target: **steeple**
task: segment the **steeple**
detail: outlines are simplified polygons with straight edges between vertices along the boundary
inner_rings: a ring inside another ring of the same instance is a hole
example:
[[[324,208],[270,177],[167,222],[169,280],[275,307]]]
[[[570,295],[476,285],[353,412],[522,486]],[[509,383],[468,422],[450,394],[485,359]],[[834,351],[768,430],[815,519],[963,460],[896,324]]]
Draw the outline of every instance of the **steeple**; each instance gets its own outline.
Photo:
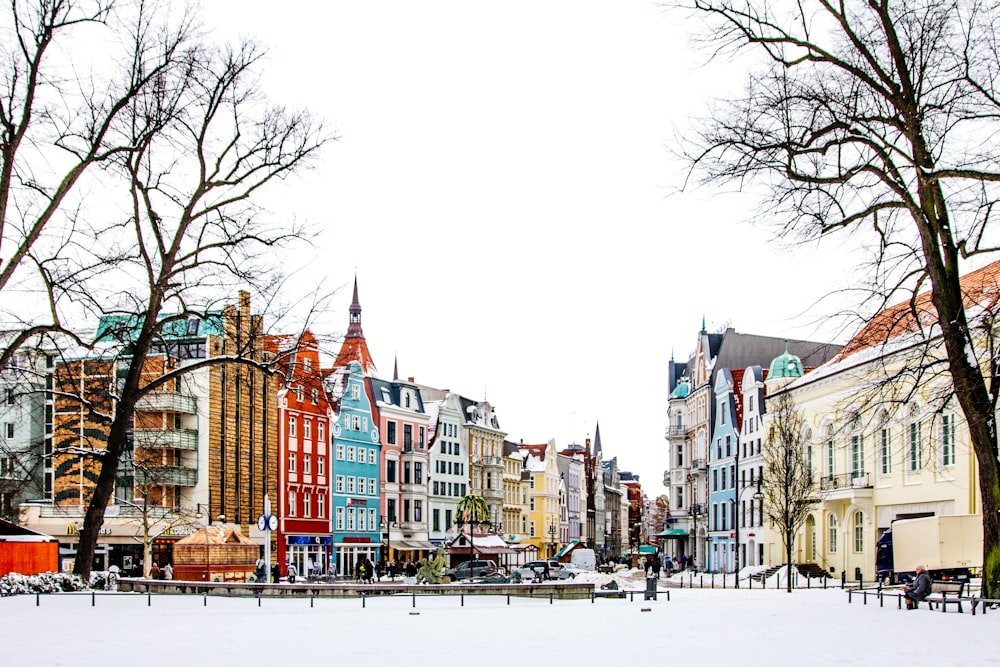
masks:
[[[399,377],[398,368],[398,354],[394,356],[394,360],[393,381],[398,381]]]
[[[703,315],[701,327],[701,333],[706,333],[706,320],[704,314]]]
[[[334,368],[346,368],[351,361],[356,361],[360,363],[366,375],[375,376],[377,371],[363,334],[361,323],[361,308],[358,295],[357,277],[355,274],[352,302],[349,309],[349,325],[342,345],[334,364]]]
[[[596,426],[595,431],[593,450],[593,456],[596,458],[602,454],[601,440],[599,426],[599,421]]]
[[[358,293],[357,276],[355,276],[353,294],[353,299],[349,311],[349,325],[346,336],[348,338],[356,337],[359,338],[364,338],[361,323],[361,314],[362,310],[359,301]]]

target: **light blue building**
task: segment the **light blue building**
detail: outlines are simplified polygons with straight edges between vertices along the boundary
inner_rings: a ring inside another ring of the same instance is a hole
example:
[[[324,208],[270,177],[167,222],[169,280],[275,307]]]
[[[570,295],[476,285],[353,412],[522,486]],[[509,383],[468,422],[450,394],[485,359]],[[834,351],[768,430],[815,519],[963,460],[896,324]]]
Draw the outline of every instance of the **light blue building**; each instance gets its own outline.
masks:
[[[332,418],[333,454],[332,476],[333,538],[334,554],[333,571],[339,576],[352,576],[359,557],[366,556],[375,564],[381,558],[380,525],[380,439],[377,426],[372,416],[372,404],[366,389],[365,377],[360,363],[352,360],[345,369],[339,369],[333,380],[332,392],[337,404]]]
[[[725,368],[718,370],[714,387],[715,417],[712,440],[709,444],[708,488],[708,569],[713,572],[733,572],[735,567],[734,546],[736,542],[736,504],[737,482],[736,473],[740,430],[741,398],[740,387],[743,369],[735,371]]]

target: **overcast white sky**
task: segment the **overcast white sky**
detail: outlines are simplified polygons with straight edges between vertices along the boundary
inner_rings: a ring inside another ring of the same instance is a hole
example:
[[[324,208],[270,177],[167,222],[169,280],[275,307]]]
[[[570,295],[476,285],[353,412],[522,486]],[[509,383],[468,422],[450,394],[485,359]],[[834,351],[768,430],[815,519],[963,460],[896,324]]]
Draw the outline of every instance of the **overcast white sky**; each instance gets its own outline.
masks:
[[[739,86],[738,68],[723,63],[704,67],[705,54],[694,52],[677,15],[667,13],[652,0],[352,1],[277,3],[260,0],[211,0],[205,3],[205,22],[220,36],[253,35],[270,47],[264,86],[276,101],[311,108],[333,127],[340,138],[325,152],[315,172],[290,184],[267,203],[274,212],[311,221],[324,229],[313,258],[305,257],[304,275],[345,287],[330,318],[338,333],[346,328],[350,283],[357,272],[366,338],[381,373],[390,378],[396,353],[401,377],[492,401],[510,439],[583,443],[599,421],[606,455],[617,455],[623,468],[637,472],[651,497],[664,492],[666,368],[672,352],[684,360],[692,350],[704,314],[710,331],[729,321],[740,332],[816,339],[814,301],[842,282],[846,267],[835,246],[789,251],[743,223],[756,201],[748,196],[703,190],[677,194],[681,173],[666,147],[692,114],[705,113],[711,98]]]

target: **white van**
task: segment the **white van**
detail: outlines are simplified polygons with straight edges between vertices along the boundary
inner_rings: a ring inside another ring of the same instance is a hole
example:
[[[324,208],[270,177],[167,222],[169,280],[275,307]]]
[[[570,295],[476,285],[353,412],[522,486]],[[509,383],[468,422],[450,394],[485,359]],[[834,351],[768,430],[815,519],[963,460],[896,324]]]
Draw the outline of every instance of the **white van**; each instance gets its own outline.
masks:
[[[585,571],[594,571],[596,568],[596,558],[594,549],[582,548],[577,548],[570,553],[570,564],[575,568]]]

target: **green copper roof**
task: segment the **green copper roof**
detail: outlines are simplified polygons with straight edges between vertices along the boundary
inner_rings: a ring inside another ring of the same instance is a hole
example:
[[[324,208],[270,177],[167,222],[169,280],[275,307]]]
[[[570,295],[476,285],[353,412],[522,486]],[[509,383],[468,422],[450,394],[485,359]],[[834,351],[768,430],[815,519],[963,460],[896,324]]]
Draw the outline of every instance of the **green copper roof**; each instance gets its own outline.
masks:
[[[196,338],[212,335],[218,336],[223,335],[223,330],[221,313],[213,312],[206,317],[192,317],[171,320],[163,325],[160,333],[161,337],[171,339]],[[141,327],[145,317],[138,315],[105,315],[100,318],[97,330],[97,342],[119,342],[132,339]],[[175,318],[175,314],[164,314],[160,319]]]
[[[683,376],[679,381],[677,385],[671,394],[671,398],[678,398],[676,399],[686,398],[690,392],[690,384],[687,377]]]
[[[795,378],[802,377],[804,373],[801,361],[797,356],[789,353],[788,348],[787,339],[785,342],[785,352],[774,359],[771,363],[769,369],[768,379],[781,378]]]

